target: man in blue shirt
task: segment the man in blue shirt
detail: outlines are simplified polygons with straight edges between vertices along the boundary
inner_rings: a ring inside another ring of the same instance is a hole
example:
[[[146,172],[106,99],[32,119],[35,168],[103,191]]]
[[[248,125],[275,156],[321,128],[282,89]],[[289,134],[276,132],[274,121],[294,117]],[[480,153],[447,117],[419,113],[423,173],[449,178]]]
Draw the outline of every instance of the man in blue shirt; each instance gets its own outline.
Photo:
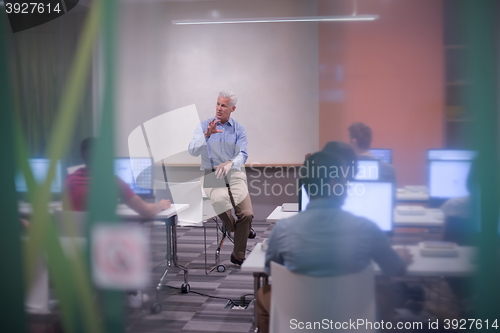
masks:
[[[250,229],[253,217],[253,211],[247,184],[247,179],[244,170],[244,165],[248,157],[247,150],[248,143],[245,128],[229,116],[236,110],[237,96],[231,91],[221,91],[218,97],[215,117],[207,119],[201,122],[194,132],[193,138],[188,148],[190,154],[194,156],[202,156],[201,169],[205,174],[205,192],[212,202],[213,208],[230,232],[234,232],[234,248],[231,257],[231,262],[238,265],[242,264],[245,259],[247,239],[255,237],[255,233]],[[221,181],[223,185],[219,186],[215,182],[207,183],[208,179]],[[236,219],[231,212],[233,207],[235,211]]]
[[[273,228],[268,241],[268,248],[266,252],[266,273],[269,274],[270,261],[274,261],[283,265],[293,272],[306,275],[320,277],[343,275],[360,272],[374,260],[385,275],[398,275],[404,273],[406,265],[412,260],[408,250],[402,249],[397,253],[392,248],[388,238],[374,222],[341,209],[348,191],[348,179],[343,176],[353,174],[342,171],[353,164],[348,160],[355,154],[351,151],[348,155],[344,150],[337,149],[338,154],[323,151],[313,154],[305,161],[300,174],[310,200],[306,210],[292,217],[278,221]],[[268,332],[271,291],[270,286],[265,286],[257,292],[257,301],[258,321],[261,332]]]

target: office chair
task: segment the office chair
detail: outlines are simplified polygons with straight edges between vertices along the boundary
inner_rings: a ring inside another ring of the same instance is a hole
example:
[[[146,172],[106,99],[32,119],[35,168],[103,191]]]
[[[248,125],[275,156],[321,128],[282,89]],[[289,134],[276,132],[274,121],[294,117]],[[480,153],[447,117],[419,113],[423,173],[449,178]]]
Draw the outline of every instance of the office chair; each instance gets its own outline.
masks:
[[[165,183],[155,179],[155,191],[157,199],[167,199],[171,197],[174,203],[189,204],[189,208],[178,213],[178,218],[177,225],[180,227],[204,227],[204,242],[205,270],[206,274],[215,270],[221,272],[225,272],[225,266],[220,263],[220,251],[228,232],[222,231],[223,236],[219,240],[219,232],[216,233],[218,246],[215,255],[215,264],[210,268],[208,268],[206,227],[205,223],[209,220],[213,220],[216,224],[217,229],[219,230],[217,216],[210,204],[207,204],[203,197],[203,192],[200,180],[181,183],[171,182]],[[176,244],[176,241],[172,237],[171,241]]]
[[[299,322],[321,322],[325,318],[334,322],[348,322],[352,320],[363,319],[372,323],[376,321],[375,310],[374,277],[372,264],[359,273],[329,277],[313,277],[295,273],[290,271],[286,267],[271,261],[272,292],[271,296],[270,333],[278,333],[290,331],[292,318]],[[373,332],[377,330],[364,327],[359,331],[368,332]],[[303,332],[318,332],[322,329],[299,331]]]
[[[77,249],[83,249],[86,244],[84,237],[85,230],[86,212],[82,212],[64,211],[60,209],[56,209],[53,211],[57,229],[59,232],[59,239],[66,256],[70,258],[74,256]],[[44,260],[40,260],[37,266],[34,280],[26,296],[25,305],[27,313],[36,314],[50,314],[49,297],[49,276],[47,266]]]

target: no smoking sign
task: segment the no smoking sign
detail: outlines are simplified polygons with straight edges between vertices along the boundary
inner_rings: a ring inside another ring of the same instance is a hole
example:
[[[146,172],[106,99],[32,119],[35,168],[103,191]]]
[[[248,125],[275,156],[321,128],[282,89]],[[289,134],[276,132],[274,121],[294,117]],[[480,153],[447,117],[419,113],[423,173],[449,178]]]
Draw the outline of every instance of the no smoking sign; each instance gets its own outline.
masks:
[[[96,226],[93,230],[92,261],[94,282],[101,288],[116,289],[140,289],[148,286],[150,281],[149,248],[149,240],[148,235],[143,227],[131,225],[110,225],[102,224]]]

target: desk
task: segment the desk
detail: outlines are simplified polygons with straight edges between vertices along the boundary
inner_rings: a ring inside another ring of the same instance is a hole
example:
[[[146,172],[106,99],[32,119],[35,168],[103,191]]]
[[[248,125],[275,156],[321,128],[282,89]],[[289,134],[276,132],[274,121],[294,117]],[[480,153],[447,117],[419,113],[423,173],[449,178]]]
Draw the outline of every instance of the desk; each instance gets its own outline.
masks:
[[[419,252],[418,246],[405,246],[413,256],[413,262],[407,268],[406,276],[416,276],[425,277],[436,276],[457,277],[470,275],[474,272],[475,266],[475,262],[474,257],[476,252],[474,248],[458,246],[458,257],[422,257]],[[254,295],[257,295],[257,290],[262,286],[268,284],[268,277],[265,271],[265,258],[266,252],[262,250],[262,243],[258,243],[246,259],[241,267],[242,271],[252,272],[254,277]],[[257,327],[257,320],[256,307],[254,303],[254,327]],[[375,263],[374,268],[376,274],[381,274],[380,268]],[[398,248],[404,246],[393,246],[393,248]]]
[[[154,220],[162,220],[167,219],[188,208],[189,208],[189,204],[174,204],[168,209],[164,210],[159,213],[153,218],[144,218],[140,217],[138,213],[134,211],[124,204],[117,205],[116,214],[121,218],[128,220],[132,220],[136,221],[141,220],[147,221]],[[20,214],[25,215],[29,215],[33,212],[32,208],[31,203],[25,202],[18,202],[18,210]],[[62,202],[49,202],[48,207],[50,212],[57,209],[62,210]]]
[[[474,261],[475,249],[472,247],[458,246],[458,257],[422,257],[419,252],[418,246],[414,245],[410,246],[404,246],[396,245],[392,248],[406,247],[413,256],[413,262],[407,268],[406,276],[443,276],[452,277],[471,275],[474,271],[475,266]],[[265,251],[263,251],[259,242],[254,248],[241,267],[241,271],[250,271],[254,273],[264,274],[265,260]],[[380,268],[375,263],[374,269],[376,273],[380,274]]]
[[[430,209],[426,208],[424,214],[420,215],[405,215],[399,214],[395,207],[393,218],[394,225],[398,227],[444,227],[444,215],[440,209]],[[271,214],[267,217],[266,222],[270,222],[274,223],[281,219],[287,218],[298,214],[298,212],[282,212],[282,206],[277,206]]]
[[[177,213],[185,210],[189,208],[189,204],[172,204],[171,207],[158,213],[157,215],[151,218],[144,218],[127,206],[123,204],[118,204],[116,211],[116,215],[123,219],[130,220],[139,221],[137,220],[143,221],[147,221],[158,220],[163,221],[172,217],[177,216]]]
[[[161,311],[161,305],[159,302],[159,292],[163,286],[163,282],[168,270],[172,265],[184,271],[184,284],[180,287],[183,292],[189,292],[188,275],[187,268],[177,263],[177,238],[176,233],[177,217],[177,213],[189,208],[189,204],[174,204],[169,209],[162,211],[153,218],[144,218],[139,216],[136,212],[124,205],[118,205],[116,211],[117,216],[122,220],[143,222],[150,221],[160,221],[164,223],[166,228],[167,253],[164,261],[167,265],[157,286],[156,298],[156,302],[151,305],[151,311],[157,313]],[[26,306],[29,311],[33,313],[48,313],[48,278],[47,269],[44,264],[37,268],[36,280],[26,299]],[[65,252],[70,256],[72,247],[69,246],[74,239],[70,239],[66,237],[60,237],[61,243]],[[31,205],[23,203],[22,208],[23,214],[32,214]],[[78,244],[85,244],[85,238],[76,238]],[[61,206],[50,204],[51,208]],[[80,234],[83,234],[83,225],[81,225],[82,229]]]
[[[241,271],[253,272],[254,282],[254,318],[253,320],[254,324],[255,332],[258,332],[257,311],[256,301],[257,293],[258,289],[262,286],[268,284],[268,275],[264,272],[265,262],[265,254],[266,252],[262,250],[262,243],[257,243],[248,257],[246,258],[241,267]],[[281,206],[276,207],[281,210]]]
[[[18,211],[21,216],[27,216],[31,215],[33,210],[31,204],[32,203],[19,201],[18,204]],[[57,202],[50,202],[48,205],[49,212],[51,212],[55,209],[62,209],[62,204],[63,203],[55,201]]]
[[[399,213],[396,206],[394,213],[393,218],[395,226],[400,227],[444,227],[444,215],[440,209],[434,209],[424,208],[424,214],[420,215],[405,215]]]
[[[295,215],[299,213],[297,212],[283,212],[282,210],[282,206],[277,206],[271,214],[266,218],[266,222],[271,222],[273,223],[281,219],[287,218]]]
[[[118,205],[116,213],[122,219],[142,222],[149,221],[159,221],[164,222],[166,229],[166,239],[167,251],[165,259],[161,264],[166,263],[166,267],[156,287],[156,301],[151,306],[151,313],[160,313],[162,308],[159,297],[159,293],[162,289],[164,285],[163,282],[170,267],[173,266],[182,270],[184,274],[184,282],[181,286],[181,291],[184,293],[188,293],[190,289],[188,281],[188,268],[177,263],[177,237],[176,233],[177,217],[177,213],[189,208],[189,204],[172,204],[171,208],[162,211],[152,218],[145,218],[141,217],[134,211],[125,205]]]

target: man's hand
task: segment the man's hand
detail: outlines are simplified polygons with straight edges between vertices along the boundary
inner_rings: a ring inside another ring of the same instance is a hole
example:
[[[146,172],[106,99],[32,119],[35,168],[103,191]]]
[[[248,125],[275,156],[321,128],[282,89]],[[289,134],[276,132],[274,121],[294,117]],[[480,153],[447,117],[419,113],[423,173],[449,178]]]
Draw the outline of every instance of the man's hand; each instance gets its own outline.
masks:
[[[220,130],[217,130],[217,124],[221,121],[219,120],[214,119],[210,121],[204,134],[206,138],[209,138],[212,134],[216,133],[220,133],[224,131]]]
[[[216,178],[220,179],[226,176],[234,164],[232,161],[227,161],[225,162],[224,162],[215,167],[215,172]]]
[[[403,261],[406,267],[410,265],[413,261],[413,256],[406,247],[402,247],[404,248],[396,248],[395,251],[401,258]]]
[[[171,207],[171,205],[170,200],[161,199],[158,203],[155,204],[158,211],[166,210],[167,209]]]

